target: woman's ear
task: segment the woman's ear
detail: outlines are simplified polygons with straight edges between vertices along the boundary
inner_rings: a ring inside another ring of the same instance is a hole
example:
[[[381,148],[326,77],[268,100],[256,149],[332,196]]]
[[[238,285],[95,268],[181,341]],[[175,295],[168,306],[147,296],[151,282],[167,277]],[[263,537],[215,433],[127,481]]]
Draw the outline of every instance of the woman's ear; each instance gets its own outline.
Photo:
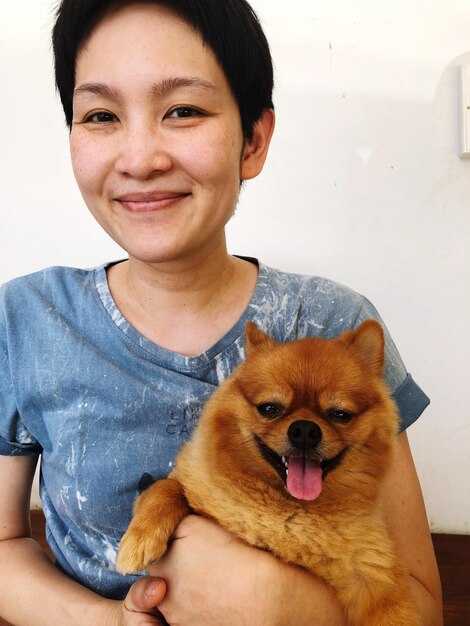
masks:
[[[241,160],[240,180],[246,180],[254,178],[262,171],[267,155],[275,124],[275,114],[272,108],[264,111],[261,117],[254,125],[253,136],[251,140],[245,142]]]

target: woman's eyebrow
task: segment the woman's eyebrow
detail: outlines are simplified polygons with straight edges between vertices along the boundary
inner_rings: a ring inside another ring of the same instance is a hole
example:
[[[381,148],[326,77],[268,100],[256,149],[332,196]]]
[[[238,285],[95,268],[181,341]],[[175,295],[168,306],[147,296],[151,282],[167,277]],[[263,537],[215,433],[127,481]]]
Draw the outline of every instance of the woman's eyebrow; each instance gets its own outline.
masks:
[[[218,91],[218,87],[211,82],[199,77],[187,76],[189,77],[175,77],[165,78],[153,84],[151,88],[152,94],[158,97],[163,97],[178,89],[190,87],[213,91]],[[118,90],[104,83],[83,83],[74,88],[74,97],[89,93],[103,97],[110,100],[120,100],[120,94]]]
[[[211,82],[199,77],[187,76],[189,77],[176,77],[166,78],[159,81],[152,86],[152,91],[156,96],[161,97],[165,96],[174,91],[181,88],[192,87],[200,88],[213,91],[217,91],[219,89]]]
[[[89,93],[101,96],[107,99],[114,100],[119,100],[119,92],[115,89],[105,84],[101,83],[83,83],[76,87],[75,88],[73,93],[74,97],[83,94]]]

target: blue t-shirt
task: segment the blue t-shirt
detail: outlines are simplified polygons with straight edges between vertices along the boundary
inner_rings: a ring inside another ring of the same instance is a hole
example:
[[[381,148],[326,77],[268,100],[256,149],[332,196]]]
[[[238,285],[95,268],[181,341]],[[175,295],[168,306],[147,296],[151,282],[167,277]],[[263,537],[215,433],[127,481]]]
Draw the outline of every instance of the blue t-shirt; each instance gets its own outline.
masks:
[[[187,357],[163,349],[139,334],[121,315],[109,292],[105,266],[89,270],[55,267],[11,281],[0,289],[0,455],[42,455],[40,492],[47,523],[47,539],[60,567],[74,579],[107,597],[122,598],[136,577],[123,577],[114,570],[118,544],[128,524],[141,479],[146,474],[155,479],[168,475],[179,449],[188,438],[206,399],[243,358],[244,324],[250,319],[279,342],[311,335],[331,337],[360,324],[365,318],[381,319],[369,300],[345,287],[325,279],[284,273],[259,264],[259,275],[254,294],[241,319],[214,346],[199,356]],[[408,374],[386,329],[386,357],[385,378],[400,409],[402,429],[414,422],[430,401]]]

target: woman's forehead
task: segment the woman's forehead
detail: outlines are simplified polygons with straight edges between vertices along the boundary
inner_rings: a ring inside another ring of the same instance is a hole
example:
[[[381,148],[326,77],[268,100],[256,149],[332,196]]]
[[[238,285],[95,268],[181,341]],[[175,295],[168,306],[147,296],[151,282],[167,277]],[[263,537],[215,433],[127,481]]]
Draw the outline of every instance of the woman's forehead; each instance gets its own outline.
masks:
[[[115,70],[117,65],[134,66],[134,72],[141,74],[152,71],[178,77],[184,65],[183,75],[198,77],[203,84],[205,73],[225,82],[225,77],[213,52],[203,41],[202,37],[176,13],[158,4],[148,3],[133,3],[113,11],[102,18],[81,46],[77,59],[76,70],[79,75],[82,71],[109,72]],[[205,82],[215,82],[209,79]]]

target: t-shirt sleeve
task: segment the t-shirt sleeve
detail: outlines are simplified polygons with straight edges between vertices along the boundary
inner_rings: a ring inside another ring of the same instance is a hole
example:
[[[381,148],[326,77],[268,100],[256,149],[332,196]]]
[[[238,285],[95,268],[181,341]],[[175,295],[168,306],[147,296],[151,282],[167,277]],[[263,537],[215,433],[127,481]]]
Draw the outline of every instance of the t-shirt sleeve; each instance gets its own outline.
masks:
[[[429,398],[417,384],[407,370],[384,322],[371,302],[364,298],[363,305],[352,328],[356,328],[367,319],[375,319],[381,323],[385,336],[385,359],[384,378],[398,407],[400,416],[400,433],[416,421],[430,402]]]
[[[10,366],[8,326],[5,313],[5,291],[2,287],[0,291],[0,455],[12,456],[19,455],[37,455],[41,453],[42,448],[23,423],[17,408],[15,388]]]

